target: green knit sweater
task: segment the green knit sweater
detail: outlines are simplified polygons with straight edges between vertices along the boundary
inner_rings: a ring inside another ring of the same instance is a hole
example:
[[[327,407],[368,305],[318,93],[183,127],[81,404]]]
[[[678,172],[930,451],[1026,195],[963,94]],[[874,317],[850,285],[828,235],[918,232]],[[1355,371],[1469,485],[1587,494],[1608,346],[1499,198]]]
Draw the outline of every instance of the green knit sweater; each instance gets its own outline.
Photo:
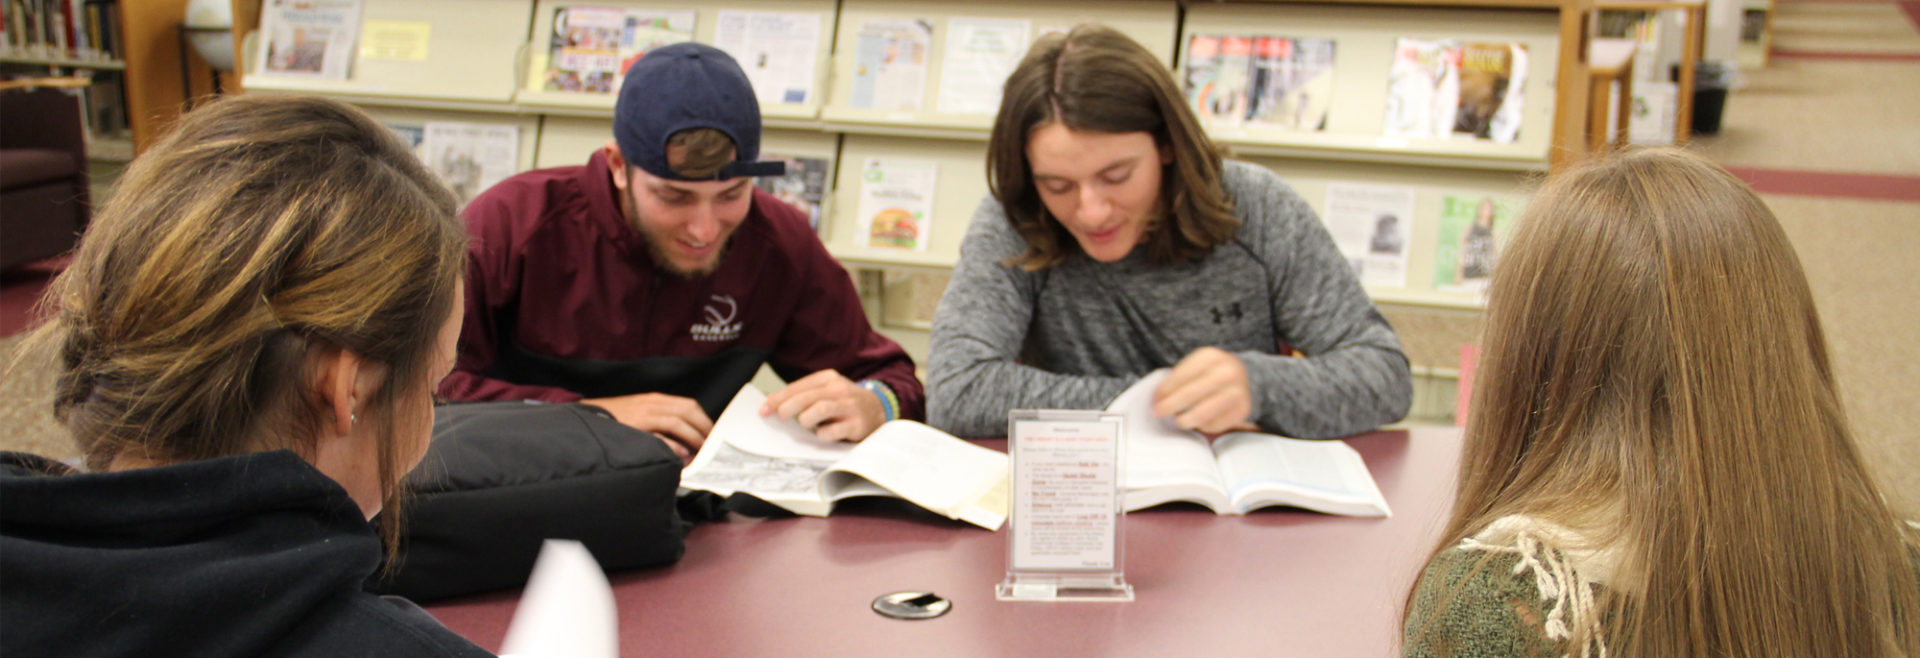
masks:
[[[1599,644],[1577,647],[1567,639],[1581,623],[1605,624],[1592,604],[1601,586],[1588,581],[1596,571],[1604,581],[1606,559],[1587,555],[1570,558],[1539,536],[1509,543],[1510,536],[1488,538],[1485,531],[1478,537],[1490,540],[1471,549],[1456,546],[1440,552],[1425,569],[1416,588],[1404,629],[1402,655],[1411,658],[1442,656],[1457,658],[1555,657],[1603,655]],[[1920,554],[1914,555],[1916,586],[1920,586]],[[1586,575],[1571,568],[1583,558],[1588,567]]]
[[[1520,561],[1519,555],[1467,551],[1457,547],[1440,552],[1425,570],[1417,587],[1405,625],[1403,655],[1409,657],[1449,656],[1459,658],[1556,657],[1569,655],[1568,642],[1547,640],[1545,625],[1551,603],[1544,602],[1532,577],[1513,574]],[[1442,597],[1453,597],[1443,609],[1440,605]]]

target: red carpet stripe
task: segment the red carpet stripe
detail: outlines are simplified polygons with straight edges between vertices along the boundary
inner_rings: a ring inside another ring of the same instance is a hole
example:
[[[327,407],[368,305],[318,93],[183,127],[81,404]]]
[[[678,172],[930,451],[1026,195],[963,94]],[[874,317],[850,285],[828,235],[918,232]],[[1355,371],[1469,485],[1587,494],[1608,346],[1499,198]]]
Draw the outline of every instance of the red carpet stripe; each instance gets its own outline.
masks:
[[[1885,61],[1908,62],[1920,61],[1920,53],[1885,53],[1863,52],[1830,52],[1808,51],[1775,48],[1770,51],[1770,57],[1785,59],[1849,60],[1862,61]]]
[[[1735,167],[1728,167],[1729,171],[1746,182],[1759,193],[1770,194],[1911,202],[1920,202],[1920,176],[1798,171]]]

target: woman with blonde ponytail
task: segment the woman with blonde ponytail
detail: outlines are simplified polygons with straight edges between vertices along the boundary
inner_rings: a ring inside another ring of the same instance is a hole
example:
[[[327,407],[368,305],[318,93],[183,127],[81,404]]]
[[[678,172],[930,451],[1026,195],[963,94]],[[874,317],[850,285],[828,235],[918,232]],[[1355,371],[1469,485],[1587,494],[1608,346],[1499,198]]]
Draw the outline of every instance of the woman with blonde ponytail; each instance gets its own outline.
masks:
[[[1675,148],[1626,153],[1555,177],[1536,195],[1492,276],[1481,362],[1452,517],[1408,603],[1403,652],[1410,656],[1920,656],[1920,541],[1881,494],[1848,429],[1810,289],[1789,241],[1772,213],[1742,182],[1702,157]]]
[[[432,422],[431,390],[451,366],[461,313],[465,240],[452,197],[389,130],[344,104],[311,98],[234,97],[192,111],[126,170],[46,300],[54,315],[31,339],[56,362],[56,410],[85,454],[85,473],[24,454],[0,454],[0,655],[385,656],[488,656],[406,601],[380,598],[362,590],[382,562],[382,541],[368,521],[379,513],[389,556],[399,522],[399,482],[425,454]]]

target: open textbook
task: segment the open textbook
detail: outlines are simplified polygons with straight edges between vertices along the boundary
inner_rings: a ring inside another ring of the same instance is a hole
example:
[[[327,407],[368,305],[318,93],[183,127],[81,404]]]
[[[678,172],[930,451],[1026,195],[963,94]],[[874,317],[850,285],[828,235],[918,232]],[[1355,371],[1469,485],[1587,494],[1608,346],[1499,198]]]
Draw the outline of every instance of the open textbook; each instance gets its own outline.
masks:
[[[694,461],[682,472],[682,486],[723,495],[743,492],[803,516],[826,516],[838,500],[858,496],[898,497],[945,516],[997,531],[1008,514],[1007,476],[1008,458],[1004,453],[967,442],[920,423],[904,420],[888,421],[860,443],[822,441],[790,420],[758,415],[766,396],[749,383],[729,402]]]
[[[1177,501],[1200,503],[1219,514],[1236,515],[1266,506],[1291,506],[1331,514],[1351,516],[1390,516],[1387,504],[1358,453],[1341,441],[1308,441],[1255,432],[1237,432],[1224,435],[1210,443],[1202,434],[1177,428],[1152,414],[1152,394],[1168,373],[1163,369],[1147,375],[1116,398],[1107,410],[1126,417],[1125,492],[1122,501],[1127,512]]]

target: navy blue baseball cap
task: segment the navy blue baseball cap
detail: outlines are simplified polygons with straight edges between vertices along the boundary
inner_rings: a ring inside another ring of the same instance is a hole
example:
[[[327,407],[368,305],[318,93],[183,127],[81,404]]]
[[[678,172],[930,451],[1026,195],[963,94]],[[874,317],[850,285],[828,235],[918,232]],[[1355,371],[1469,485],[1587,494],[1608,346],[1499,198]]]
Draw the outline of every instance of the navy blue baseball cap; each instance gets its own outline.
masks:
[[[783,175],[784,161],[757,162],[762,126],[759,104],[749,80],[735,60],[723,51],[701,43],[683,42],[652,50],[632,65],[626,74],[615,105],[613,132],[622,156],[632,164],[657,177],[672,180],[722,180],[743,177]],[[673,134],[692,128],[711,128],[727,135],[735,144],[736,160],[720,169],[711,179],[692,179],[675,173],[667,162],[667,142]]]

